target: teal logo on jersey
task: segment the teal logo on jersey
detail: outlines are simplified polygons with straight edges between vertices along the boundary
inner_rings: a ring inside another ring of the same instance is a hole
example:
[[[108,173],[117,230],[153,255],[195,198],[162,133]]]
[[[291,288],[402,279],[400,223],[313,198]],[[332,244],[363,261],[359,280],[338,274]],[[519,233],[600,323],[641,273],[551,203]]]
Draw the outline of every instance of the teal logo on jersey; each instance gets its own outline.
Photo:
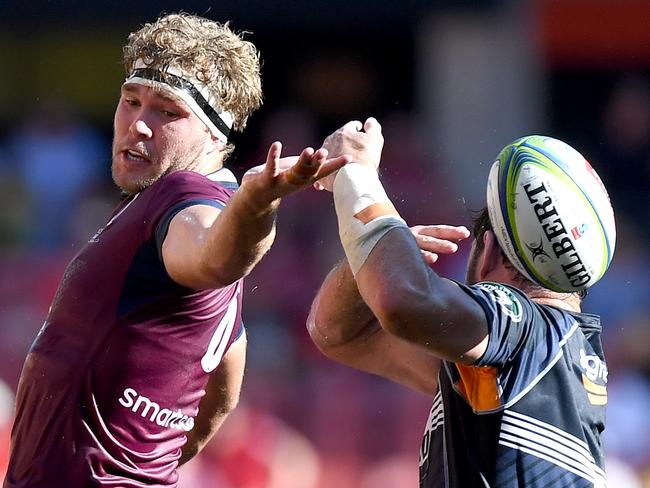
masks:
[[[522,320],[523,310],[521,303],[515,293],[508,287],[498,283],[488,282],[477,284],[477,286],[490,293],[491,298],[499,305],[505,315],[511,318],[512,322],[519,322]]]

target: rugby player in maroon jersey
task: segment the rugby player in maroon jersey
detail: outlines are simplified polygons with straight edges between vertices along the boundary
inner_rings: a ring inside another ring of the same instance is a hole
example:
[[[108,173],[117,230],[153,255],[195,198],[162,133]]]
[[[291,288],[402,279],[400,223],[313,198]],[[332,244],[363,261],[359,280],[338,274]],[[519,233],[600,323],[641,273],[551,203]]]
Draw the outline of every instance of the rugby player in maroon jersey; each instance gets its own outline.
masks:
[[[124,50],[126,77],[115,114],[112,170],[114,181],[127,195],[104,226],[100,228],[68,266],[44,324],[28,354],[19,383],[9,466],[4,487],[176,487],[178,466],[192,458],[211,437],[238,400],[244,370],[246,339],[241,318],[242,280],[269,249],[274,239],[276,213],[281,197],[310,186],[349,161],[345,155],[329,160],[325,149],[305,148],[299,156],[281,159],[281,143],[272,143],[265,164],[246,175],[239,190],[233,174],[222,165],[233,148],[228,139],[231,130],[243,130],[250,114],[262,103],[258,50],[225,25],[184,13],[165,16],[131,34]]]

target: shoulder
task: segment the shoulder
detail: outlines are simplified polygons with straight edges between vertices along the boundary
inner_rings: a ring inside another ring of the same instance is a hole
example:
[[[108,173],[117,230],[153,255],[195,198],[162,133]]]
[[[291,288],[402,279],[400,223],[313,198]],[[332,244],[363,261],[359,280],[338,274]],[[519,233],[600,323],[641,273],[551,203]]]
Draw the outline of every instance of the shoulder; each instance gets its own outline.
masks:
[[[190,198],[197,197],[222,197],[226,199],[230,198],[237,188],[237,182],[233,174],[229,170],[223,169],[211,175],[207,176],[193,171],[176,171],[162,177],[151,187],[152,193],[156,193],[158,197],[178,197],[186,196]]]
[[[215,207],[219,209],[223,208],[234,193],[237,187],[237,181],[229,170],[220,171],[212,175],[207,176],[191,171],[176,171],[162,177],[143,192],[146,207],[144,211],[145,235],[150,236],[161,231],[165,234],[170,220],[183,209],[196,205],[206,205]]]
[[[470,285],[458,284],[462,289],[475,300],[479,302],[483,307],[489,309],[492,315],[496,311],[515,322],[520,322],[527,310],[536,308],[535,303],[522,291],[515,287],[503,283],[491,282],[486,281]]]
[[[198,204],[205,203],[211,205],[216,202],[222,208],[237,190],[237,182],[233,174],[228,170],[223,168],[217,172],[207,176],[193,171],[176,171],[162,177],[148,189],[149,195],[150,209],[153,213],[160,212],[165,212],[180,205],[185,207],[189,204]]]

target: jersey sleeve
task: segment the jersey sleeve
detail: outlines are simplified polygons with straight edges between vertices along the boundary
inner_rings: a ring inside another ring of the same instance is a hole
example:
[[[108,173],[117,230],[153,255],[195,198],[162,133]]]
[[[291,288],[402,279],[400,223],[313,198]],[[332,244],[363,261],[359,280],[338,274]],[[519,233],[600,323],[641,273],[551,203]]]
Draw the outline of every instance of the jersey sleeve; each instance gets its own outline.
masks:
[[[526,342],[532,343],[536,341],[533,324],[536,313],[530,300],[515,289],[499,283],[484,282],[468,287],[464,287],[464,291],[481,306],[485,313],[488,329],[489,339],[486,351],[475,365],[480,366],[502,366],[514,359]]]
[[[162,246],[167,235],[171,221],[179,212],[187,208],[197,205],[207,205],[221,210],[225,207],[225,203],[217,199],[201,198],[193,198],[178,203],[169,208],[160,219],[155,229],[155,238],[157,251],[160,258],[162,259]]]
[[[517,289],[498,283],[483,282],[469,287],[461,285],[466,293],[482,307],[485,313],[488,327],[488,343],[486,351],[480,359],[470,367],[457,365],[457,370],[466,372],[470,369],[488,371],[493,378],[495,388],[500,398],[500,404],[505,404],[524,393],[560,358],[562,345],[577,326],[575,319],[559,310],[551,307],[538,305]]]
[[[167,234],[171,220],[181,211],[193,205],[208,205],[219,209],[223,209],[234,192],[234,188],[230,185],[225,185],[220,182],[213,181],[197,173],[186,171],[179,171],[167,175],[159,180],[155,186],[156,195],[151,199],[151,203],[147,211],[148,220],[145,224],[145,241],[153,238],[160,258],[162,245]]]

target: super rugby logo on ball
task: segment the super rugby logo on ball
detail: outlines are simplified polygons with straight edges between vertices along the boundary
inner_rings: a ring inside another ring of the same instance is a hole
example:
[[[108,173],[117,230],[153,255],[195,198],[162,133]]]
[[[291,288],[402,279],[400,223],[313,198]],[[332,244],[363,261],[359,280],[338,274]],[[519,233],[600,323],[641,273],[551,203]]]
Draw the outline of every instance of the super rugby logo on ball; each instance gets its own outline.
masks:
[[[583,156],[570,146],[553,138],[541,136],[526,136],[505,147],[498,156],[490,171],[487,190],[487,203],[491,222],[499,243],[508,258],[522,274],[531,280],[554,291],[571,292],[586,289],[602,277],[610,264],[615,246],[616,233],[613,212],[607,192],[599,177]]]

